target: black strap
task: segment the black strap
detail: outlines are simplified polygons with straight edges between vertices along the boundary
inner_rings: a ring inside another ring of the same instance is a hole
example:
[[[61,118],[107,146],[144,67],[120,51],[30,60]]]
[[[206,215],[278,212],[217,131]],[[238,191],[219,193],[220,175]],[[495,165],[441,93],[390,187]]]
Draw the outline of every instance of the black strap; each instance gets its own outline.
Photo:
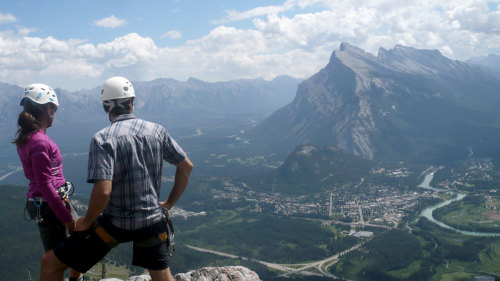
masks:
[[[114,237],[106,230],[102,227],[100,223],[96,220],[92,225],[91,227],[98,237],[111,248],[112,248],[116,247],[119,243],[119,241]]]
[[[169,214],[168,209],[164,208],[163,207],[164,219],[166,223],[166,228],[167,240],[166,238],[167,251],[169,251],[169,256],[172,257],[175,255],[175,243],[174,241],[175,233],[172,221],[170,218]]]

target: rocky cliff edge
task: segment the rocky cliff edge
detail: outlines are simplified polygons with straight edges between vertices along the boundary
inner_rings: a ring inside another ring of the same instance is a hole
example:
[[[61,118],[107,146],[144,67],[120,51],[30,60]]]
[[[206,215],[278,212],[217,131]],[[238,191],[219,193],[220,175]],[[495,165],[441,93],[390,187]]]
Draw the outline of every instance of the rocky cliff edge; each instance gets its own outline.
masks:
[[[175,275],[174,278],[175,281],[236,281],[234,280],[243,281],[261,281],[257,273],[245,267],[239,266],[228,266],[224,267],[206,267],[196,270],[191,271],[186,273],[180,273]],[[100,281],[151,281],[151,277],[148,275],[141,275],[139,276],[133,276],[126,280],[123,280],[115,278],[109,278],[103,279]]]

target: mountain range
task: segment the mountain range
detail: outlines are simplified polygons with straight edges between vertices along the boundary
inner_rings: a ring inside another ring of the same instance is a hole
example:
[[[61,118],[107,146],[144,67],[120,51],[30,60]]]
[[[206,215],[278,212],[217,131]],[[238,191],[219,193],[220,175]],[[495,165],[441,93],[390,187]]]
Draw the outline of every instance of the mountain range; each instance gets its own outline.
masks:
[[[447,162],[465,158],[471,154],[494,156],[500,156],[499,144],[500,140],[500,79],[494,72],[470,63],[449,59],[436,50],[424,50],[398,45],[389,51],[381,47],[377,57],[347,43],[343,43],[332,53],[329,63],[317,73],[299,84],[294,100],[274,113],[258,125],[247,132],[247,137],[255,142],[264,144],[271,149],[287,149],[291,151],[299,144],[313,144],[339,147],[370,160],[397,162]]]
[[[467,60],[465,61],[473,65],[478,65],[476,66],[484,67],[486,71],[491,71],[493,70],[499,77],[500,75],[500,55],[494,54],[489,54],[489,55],[482,57],[474,57]]]
[[[203,126],[219,126],[245,118],[263,118],[292,100],[299,80],[288,76],[280,76],[271,81],[259,79],[211,83],[191,78],[186,81],[179,81],[171,79],[159,79],[147,82],[138,82],[132,81],[137,95],[135,109],[136,116],[152,121],[157,122],[169,128],[187,127],[191,129]],[[72,92],[61,89],[55,89],[60,101],[60,106],[53,127],[49,129],[51,137],[68,152],[79,152],[87,150],[90,137],[99,129],[107,125],[107,117],[102,108],[102,104],[99,99],[100,87]],[[14,136],[16,128],[17,116],[21,109],[19,105],[19,98],[23,88],[8,84],[0,83],[0,156],[3,150],[12,148],[9,142]]]
[[[159,79],[147,82],[133,81],[137,94],[135,113],[140,117],[157,122],[180,134],[190,151],[203,151],[203,160],[211,153],[225,154],[225,150],[234,147],[234,143],[228,143],[228,136],[244,144],[230,153],[277,155],[283,160],[300,145],[337,146],[350,153],[374,161],[439,163],[453,161],[473,155],[500,158],[500,110],[500,77],[496,71],[498,64],[495,55],[472,59],[466,62],[449,59],[436,50],[427,50],[398,45],[389,50],[381,48],[376,56],[348,43],[341,43],[339,50],[334,50],[327,65],[317,73],[302,82],[298,79],[282,76],[270,81],[260,79],[210,83],[192,78],[186,81]],[[54,126],[50,130],[50,135],[65,153],[86,153],[90,136],[108,123],[99,101],[99,87],[72,92],[56,88],[61,104]],[[16,158],[10,141],[14,135],[17,115],[19,111],[18,98],[21,87],[2,83],[0,88],[0,160]],[[212,128],[212,135],[207,134],[206,128]]]

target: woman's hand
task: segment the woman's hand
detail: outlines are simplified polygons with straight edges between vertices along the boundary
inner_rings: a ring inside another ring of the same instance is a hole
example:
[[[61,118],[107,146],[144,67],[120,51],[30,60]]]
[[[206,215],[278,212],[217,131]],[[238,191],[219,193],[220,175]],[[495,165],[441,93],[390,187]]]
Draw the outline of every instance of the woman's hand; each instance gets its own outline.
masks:
[[[70,222],[65,223],[65,225],[67,229],[69,234],[72,234],[75,230],[76,226],[76,222],[74,218],[72,218]]]

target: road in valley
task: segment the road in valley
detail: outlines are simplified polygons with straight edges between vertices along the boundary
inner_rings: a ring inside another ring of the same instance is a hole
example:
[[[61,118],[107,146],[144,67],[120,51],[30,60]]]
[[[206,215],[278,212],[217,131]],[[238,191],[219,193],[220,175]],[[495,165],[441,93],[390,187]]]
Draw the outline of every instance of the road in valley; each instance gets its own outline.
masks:
[[[291,275],[298,274],[309,276],[314,275],[318,276],[329,277],[333,279],[338,279],[338,277],[330,273],[328,270],[329,267],[338,262],[339,258],[344,255],[348,253],[357,249],[365,244],[368,240],[362,242],[357,244],[350,248],[325,259],[317,261],[307,263],[289,264],[280,264],[263,261],[261,260],[251,259],[217,251],[186,245],[189,248],[198,251],[222,256],[236,259],[238,258],[250,261],[257,262],[266,266],[270,268],[278,270],[283,272],[279,277],[287,277]]]
[[[12,174],[13,174],[17,172],[22,170],[22,168],[18,168],[15,170],[7,173],[2,176],[0,176],[0,181],[4,180],[6,178]]]

